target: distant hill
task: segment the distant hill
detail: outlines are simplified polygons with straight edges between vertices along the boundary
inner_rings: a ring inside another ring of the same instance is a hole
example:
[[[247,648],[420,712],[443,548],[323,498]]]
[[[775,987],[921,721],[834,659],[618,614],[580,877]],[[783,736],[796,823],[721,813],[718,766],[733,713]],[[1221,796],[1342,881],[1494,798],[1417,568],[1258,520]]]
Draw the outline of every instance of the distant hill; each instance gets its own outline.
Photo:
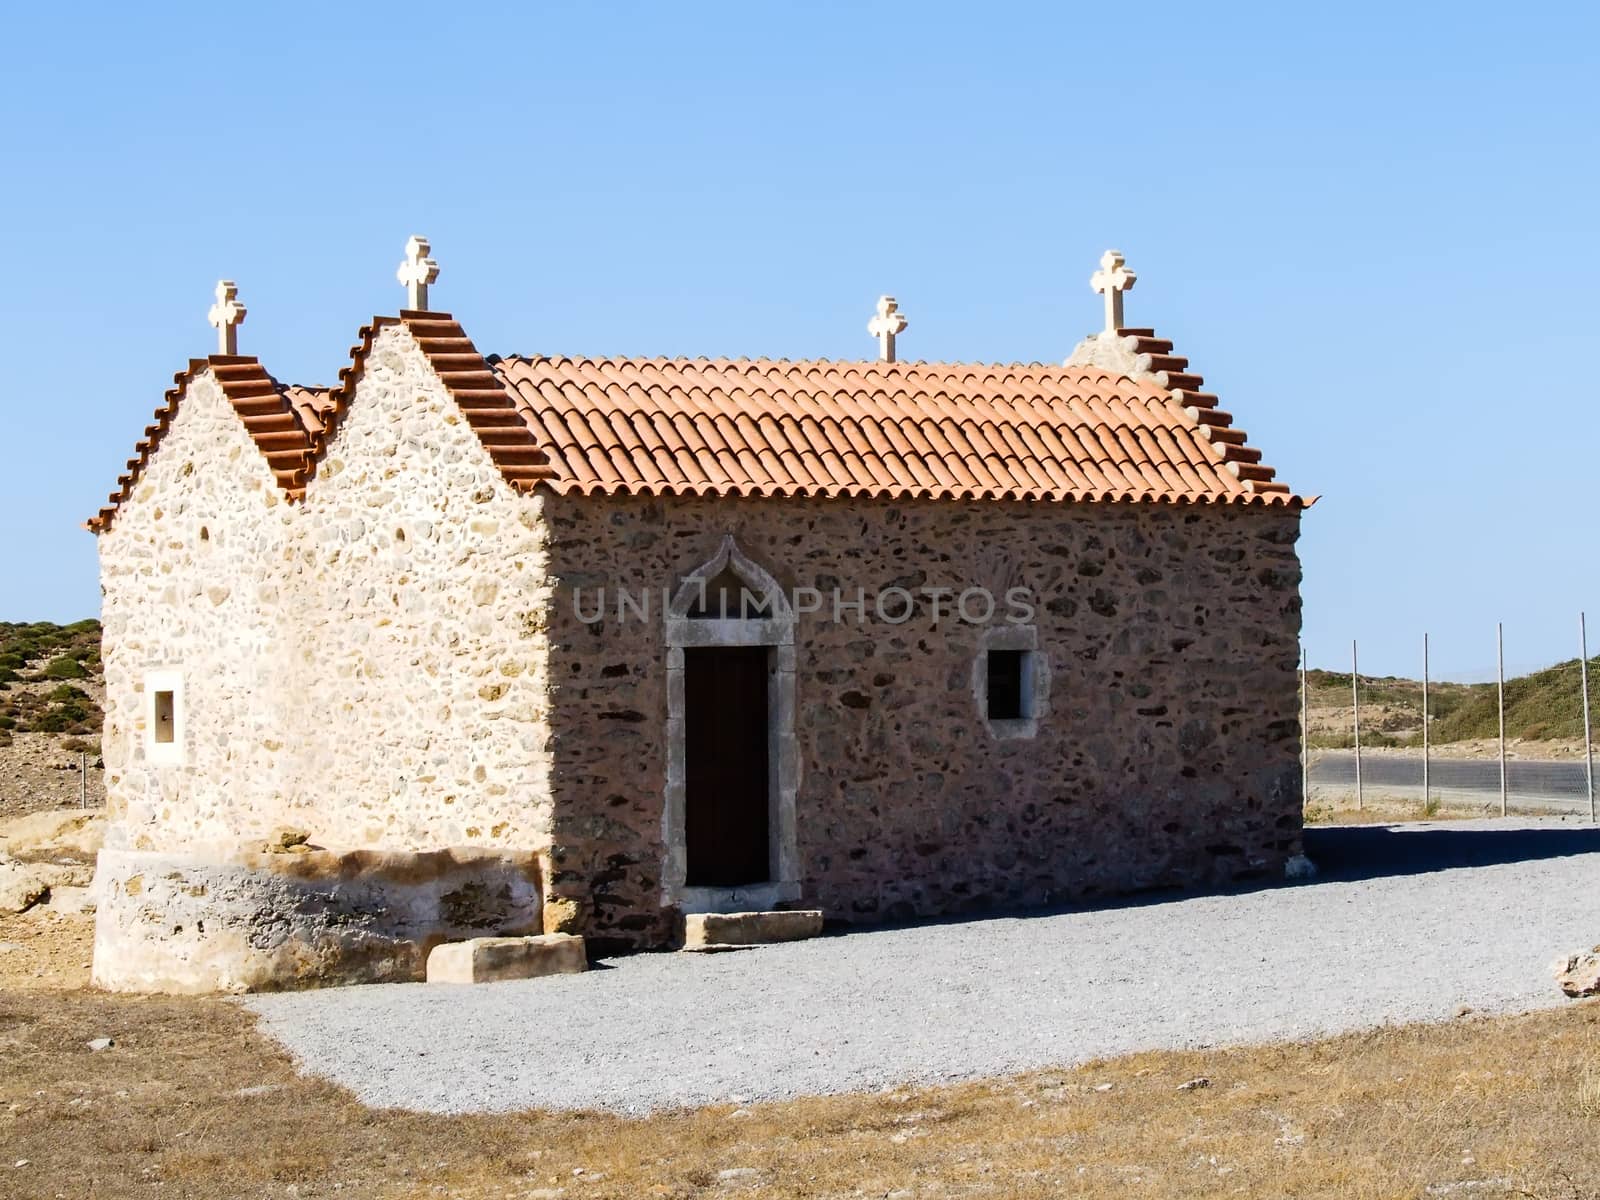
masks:
[[[1584,737],[1579,659],[1575,658],[1532,674],[1505,681],[1506,737],[1533,740]],[[1433,734],[1438,741],[1455,741],[1498,736],[1496,688],[1492,683],[1473,686],[1470,696],[1436,723]],[[1596,703],[1595,687],[1600,686],[1600,659],[1589,660],[1591,707]]]
[[[1533,741],[1583,738],[1579,660],[1575,658],[1546,669],[1506,681],[1506,738]],[[1373,746],[1415,746],[1421,744],[1422,684],[1417,679],[1361,676],[1362,744]],[[1437,744],[1497,738],[1499,732],[1495,683],[1431,683],[1429,692],[1430,740]],[[1309,744],[1322,748],[1345,748],[1351,744],[1351,675],[1312,669],[1307,675]],[[1590,659],[1591,705],[1600,708],[1600,659]]]
[[[8,743],[13,732],[30,732],[99,735],[103,717],[99,699],[103,697],[100,655],[100,622],[90,619],[63,626],[50,622],[18,623],[0,622],[0,744]]]

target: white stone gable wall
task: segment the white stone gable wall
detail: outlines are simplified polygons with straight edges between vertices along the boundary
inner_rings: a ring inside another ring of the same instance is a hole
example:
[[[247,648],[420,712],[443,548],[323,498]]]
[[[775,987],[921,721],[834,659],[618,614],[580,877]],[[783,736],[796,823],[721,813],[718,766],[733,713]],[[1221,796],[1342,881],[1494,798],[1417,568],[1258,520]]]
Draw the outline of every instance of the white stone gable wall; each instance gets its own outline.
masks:
[[[505,481],[408,331],[396,325],[378,335],[349,408],[300,504],[287,502],[240,420],[208,372],[194,381],[134,491],[99,539],[104,591],[107,797],[119,819],[111,844],[201,854],[226,846],[258,846],[289,825],[328,847],[422,850],[471,845],[542,851],[550,845],[546,551],[541,499],[517,494]],[[152,670],[178,670],[183,680],[182,764],[153,766],[145,752],[145,680]]]
[[[279,712],[280,664],[273,654],[280,590],[273,574],[290,529],[289,508],[264,459],[209,371],[192,380],[163,439],[107,531],[99,535],[106,694],[103,745],[108,803],[117,820],[110,844],[145,848],[233,841],[259,832],[277,801],[286,741]],[[144,687],[156,672],[181,680],[183,737],[173,763],[153,762],[147,747],[148,700]]]
[[[286,613],[294,613],[291,728],[297,747],[289,779],[296,820],[324,844],[418,850],[467,844],[544,849],[550,836],[547,734],[546,549],[540,498],[518,494],[507,484],[406,328],[393,326],[378,335],[350,405],[293,518],[297,536],[286,586]]]

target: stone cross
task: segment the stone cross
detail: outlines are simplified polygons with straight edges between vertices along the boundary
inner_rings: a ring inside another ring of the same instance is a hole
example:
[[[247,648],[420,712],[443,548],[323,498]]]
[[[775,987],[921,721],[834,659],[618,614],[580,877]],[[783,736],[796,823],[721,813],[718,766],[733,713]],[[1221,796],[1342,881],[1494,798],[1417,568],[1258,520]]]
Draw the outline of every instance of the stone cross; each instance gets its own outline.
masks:
[[[1123,255],[1118,250],[1106,250],[1100,261],[1100,269],[1093,274],[1090,281],[1093,290],[1104,294],[1105,304],[1106,333],[1114,335],[1124,325],[1123,292],[1133,289],[1137,276],[1133,271],[1127,269]]]
[[[419,235],[411,235],[406,246],[406,257],[397,270],[397,280],[406,286],[408,294],[407,309],[425,312],[428,308],[428,286],[438,278],[439,270],[437,262],[428,257],[431,248],[427,239]]]
[[[895,338],[908,327],[907,318],[900,312],[896,298],[887,295],[879,297],[875,316],[868,322],[867,331],[879,341],[879,360],[885,362],[896,362]]]
[[[217,283],[215,290],[215,302],[208,312],[208,322],[218,330],[218,354],[228,356],[237,355],[237,327],[246,318],[247,310],[237,299],[238,289],[234,281],[222,280]]]

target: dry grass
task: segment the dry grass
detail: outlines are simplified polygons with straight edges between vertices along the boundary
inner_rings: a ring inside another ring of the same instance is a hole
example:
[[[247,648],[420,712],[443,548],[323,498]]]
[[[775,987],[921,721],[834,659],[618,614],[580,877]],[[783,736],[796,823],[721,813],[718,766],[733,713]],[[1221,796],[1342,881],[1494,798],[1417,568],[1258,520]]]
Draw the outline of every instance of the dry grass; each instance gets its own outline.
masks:
[[[1498,815],[1498,806],[1445,804],[1436,798],[1425,803],[1419,799],[1404,799],[1380,794],[1366,797],[1361,808],[1357,808],[1354,795],[1338,796],[1331,801],[1315,801],[1306,805],[1303,812],[1303,819],[1306,825],[1391,824],[1427,821],[1472,820]]]
[[[664,1115],[646,1121],[569,1113],[450,1118],[368,1110],[332,1085],[304,1079],[241,1007],[224,1000],[120,997],[36,990],[0,992],[0,1197],[462,1197],[804,1196],[809,1197],[1104,1197],[1524,1195],[1567,1198],[1600,1196],[1595,1067],[1600,1061],[1600,1006],[1585,1004],[1533,1016],[1392,1029],[1307,1045],[1136,1056],[1084,1067],[974,1084]],[[529,1040],[560,1036],[560,1018],[529,1012]],[[96,1036],[113,1036],[115,1048],[93,1054],[85,1044]],[[1429,1193],[1429,1187],[1486,1179],[1470,1189]],[[1210,1086],[1181,1091],[1178,1084],[1202,1075]],[[755,1175],[718,1178],[745,1167]]]

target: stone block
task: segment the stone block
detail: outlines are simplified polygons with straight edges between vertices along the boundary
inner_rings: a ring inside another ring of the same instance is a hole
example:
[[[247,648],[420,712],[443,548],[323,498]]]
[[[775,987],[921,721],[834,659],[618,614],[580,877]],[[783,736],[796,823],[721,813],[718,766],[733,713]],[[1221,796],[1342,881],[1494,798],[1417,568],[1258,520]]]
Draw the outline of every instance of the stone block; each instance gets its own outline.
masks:
[[[441,944],[432,950],[427,958],[426,977],[429,983],[481,983],[586,971],[587,967],[584,939],[579,936],[555,933],[524,937],[488,937]]]
[[[52,912],[63,914],[80,914],[93,913],[95,909],[94,893],[92,886],[52,886],[49,895],[49,907]]]
[[[816,936],[822,931],[823,915],[820,910],[792,910],[731,913],[691,913],[685,915],[685,949],[696,950],[725,946],[746,946],[805,939]]]

